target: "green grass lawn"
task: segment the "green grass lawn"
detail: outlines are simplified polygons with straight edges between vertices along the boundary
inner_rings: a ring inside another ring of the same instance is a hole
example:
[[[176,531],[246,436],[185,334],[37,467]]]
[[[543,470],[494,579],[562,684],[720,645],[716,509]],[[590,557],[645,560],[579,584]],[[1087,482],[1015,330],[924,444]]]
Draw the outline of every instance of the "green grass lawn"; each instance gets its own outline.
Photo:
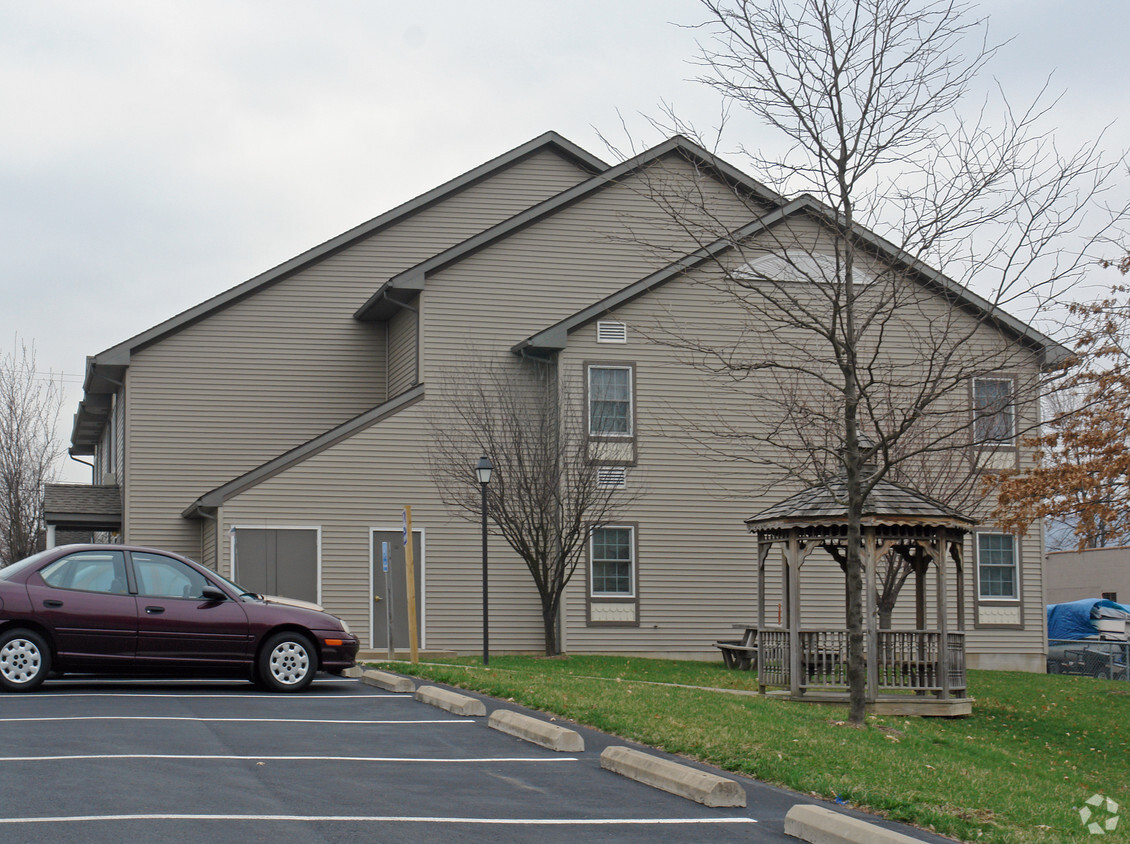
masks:
[[[727,670],[719,663],[588,656],[558,657],[499,656],[485,670],[478,659],[446,659],[447,665],[387,664],[391,670],[486,693],[732,771],[828,799],[839,797],[851,805],[968,841],[1007,842],[1130,841],[1130,684],[1086,678],[983,671],[969,671],[970,693],[976,700],[971,718],[870,717],[862,730],[845,725],[846,709],[660,684],[757,690],[753,673]],[[1113,798],[1123,809],[1118,831],[1100,838],[1087,833],[1077,811],[1095,792]]]

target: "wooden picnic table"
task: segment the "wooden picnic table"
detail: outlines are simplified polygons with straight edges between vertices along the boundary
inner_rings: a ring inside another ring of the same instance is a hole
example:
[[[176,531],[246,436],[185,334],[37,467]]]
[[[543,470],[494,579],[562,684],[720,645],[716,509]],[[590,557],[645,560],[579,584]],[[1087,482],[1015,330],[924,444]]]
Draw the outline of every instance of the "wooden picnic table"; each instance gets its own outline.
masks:
[[[713,645],[720,649],[725,666],[730,669],[747,670],[755,670],[757,666],[757,626],[748,624],[736,623],[731,626],[735,629],[740,629],[744,630],[742,638],[733,640],[719,640]]]

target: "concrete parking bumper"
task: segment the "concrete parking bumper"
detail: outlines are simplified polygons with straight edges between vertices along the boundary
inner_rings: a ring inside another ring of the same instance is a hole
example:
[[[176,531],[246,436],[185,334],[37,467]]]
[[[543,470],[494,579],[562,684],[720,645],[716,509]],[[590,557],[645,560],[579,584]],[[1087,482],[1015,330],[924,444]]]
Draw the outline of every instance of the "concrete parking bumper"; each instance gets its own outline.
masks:
[[[461,716],[486,716],[486,709],[484,703],[478,699],[430,686],[423,686],[416,690],[415,699]]]
[[[496,710],[489,716],[488,725],[492,728],[524,740],[529,741],[558,752],[584,752],[584,739],[576,731],[542,721],[523,714],[508,710]]]
[[[790,809],[785,818],[785,833],[810,844],[919,844],[920,840],[823,807],[809,804],[799,804]]]
[[[711,807],[746,807],[746,793],[737,782],[684,765],[621,746],[610,746],[601,753],[601,767],[643,783]]]
[[[360,678],[362,683],[398,693],[414,693],[417,687],[410,679],[387,672],[369,669],[362,672]]]

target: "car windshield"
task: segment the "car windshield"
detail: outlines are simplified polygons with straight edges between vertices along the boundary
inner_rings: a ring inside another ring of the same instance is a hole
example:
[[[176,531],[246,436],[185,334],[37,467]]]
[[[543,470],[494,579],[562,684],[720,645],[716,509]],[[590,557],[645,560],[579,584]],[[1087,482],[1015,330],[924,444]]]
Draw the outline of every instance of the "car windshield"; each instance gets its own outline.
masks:
[[[262,597],[255,593],[245,589],[231,580],[221,575],[216,571],[208,569],[208,577],[219,581],[233,590],[242,598],[257,598]]]
[[[0,570],[0,580],[6,580],[28,569],[33,567],[57,549],[48,549],[23,559],[5,567]]]

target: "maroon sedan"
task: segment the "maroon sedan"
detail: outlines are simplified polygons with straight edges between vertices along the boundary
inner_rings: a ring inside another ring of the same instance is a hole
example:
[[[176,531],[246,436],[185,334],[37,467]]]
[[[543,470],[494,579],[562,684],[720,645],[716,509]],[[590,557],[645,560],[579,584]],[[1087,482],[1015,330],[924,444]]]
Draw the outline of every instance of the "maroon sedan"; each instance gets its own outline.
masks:
[[[313,604],[250,593],[212,571],[179,555],[153,549],[118,545],[73,545],[51,549],[0,569],[0,689],[25,692],[37,688],[50,673],[182,675],[246,677],[274,691],[291,692],[307,688],[318,670],[338,673],[353,665],[359,644],[344,622]]]

